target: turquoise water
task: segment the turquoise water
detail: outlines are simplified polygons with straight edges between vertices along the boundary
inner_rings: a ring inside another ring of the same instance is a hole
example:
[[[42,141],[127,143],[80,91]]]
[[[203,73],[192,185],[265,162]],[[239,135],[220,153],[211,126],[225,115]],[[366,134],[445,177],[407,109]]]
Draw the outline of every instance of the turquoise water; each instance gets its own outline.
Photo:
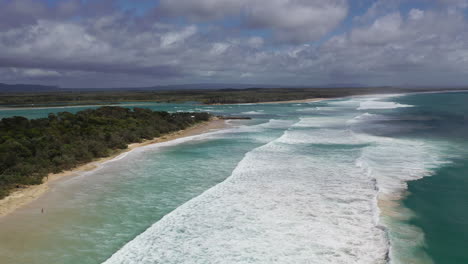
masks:
[[[154,110],[179,111],[209,111],[217,114],[253,116],[253,121],[233,121],[230,128],[171,142],[140,148],[103,165],[99,169],[56,183],[48,194],[20,211],[0,220],[0,263],[271,263],[466,263],[467,213],[466,177],[467,93],[451,94],[423,94],[403,96],[365,96],[312,103],[292,104],[203,106],[194,104],[137,104]],[[0,116],[23,115],[30,117],[42,117],[53,111],[78,111],[74,107],[57,109],[0,110]],[[40,208],[45,208],[45,214],[40,214]]]
[[[468,253],[467,249],[468,241],[468,120],[468,93],[449,93],[445,94],[425,94],[414,96],[402,97],[399,102],[420,105],[419,109],[408,109],[399,115],[410,115],[423,117],[418,122],[423,128],[412,131],[406,134],[413,137],[423,136],[428,139],[447,144],[446,159],[449,163],[439,167],[433,171],[432,177],[427,177],[415,182],[410,182],[408,190],[410,194],[404,202],[405,206],[409,208],[415,213],[415,217],[410,220],[411,224],[420,228],[425,235],[426,242],[424,248],[435,263],[451,264],[468,263]]]
[[[195,102],[191,103],[178,104],[149,102],[148,103],[136,102],[123,102],[125,103],[113,104],[108,104],[114,106],[118,106],[132,108],[137,107],[150,109],[154,111],[184,112],[188,111],[193,112],[198,112],[202,111],[207,112],[211,112],[214,114],[229,115],[242,114],[265,118],[267,115],[271,115],[271,109],[275,109],[275,105],[268,105],[264,106],[259,109],[258,105],[251,104],[241,105],[212,106],[202,105]],[[34,118],[42,118],[47,117],[49,113],[67,112],[74,113],[87,109],[93,109],[101,107],[103,105],[90,105],[88,106],[72,106],[50,107],[15,108],[0,107],[0,118],[15,116],[22,116],[33,119]],[[273,110],[273,114],[276,112]]]
[[[88,106],[71,106],[49,107],[40,107],[22,108],[18,108],[0,107],[0,118],[8,117],[13,116],[23,116],[29,118],[42,118],[47,117],[49,113],[67,112],[74,113],[87,109],[94,109],[100,107],[104,105],[90,105]],[[108,104],[112,106],[130,107],[128,108],[138,107],[147,108],[151,109],[155,111],[168,111],[175,112],[179,110],[189,110],[196,111],[197,105],[195,104],[180,104],[158,103],[151,103],[129,102],[124,103],[114,104]]]
[[[46,207],[46,214],[40,215],[38,210],[25,211],[24,216],[16,216],[14,223],[8,222],[1,227],[0,255],[1,263],[99,263],[124,244],[143,231],[151,224],[178,206],[226,178],[246,151],[275,135],[275,130],[261,135],[255,136],[248,132],[236,134],[223,133],[223,137],[213,135],[206,138],[196,138],[182,145],[169,146],[155,150],[134,151],[121,160],[108,163],[97,171],[62,182],[47,199],[40,200],[34,205],[38,208]],[[44,236],[46,243],[38,243],[36,239],[28,240],[32,233],[39,239]],[[227,148],[230,154],[221,160],[215,158],[224,154]],[[14,229],[21,229],[20,233],[26,231],[25,237],[17,234]],[[48,204],[52,200],[60,200],[60,203]],[[238,138],[234,145],[233,138]],[[25,247],[31,250],[23,251]]]

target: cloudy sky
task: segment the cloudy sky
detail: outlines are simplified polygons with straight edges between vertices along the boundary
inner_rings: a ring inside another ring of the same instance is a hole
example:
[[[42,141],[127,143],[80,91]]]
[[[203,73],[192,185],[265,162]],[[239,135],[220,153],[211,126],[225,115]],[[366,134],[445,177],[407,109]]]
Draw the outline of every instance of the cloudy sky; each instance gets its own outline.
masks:
[[[409,86],[440,85],[451,86],[468,85],[468,0],[131,0],[0,0],[0,82],[52,84],[64,87],[119,87],[195,83],[233,83],[299,85],[351,84]]]

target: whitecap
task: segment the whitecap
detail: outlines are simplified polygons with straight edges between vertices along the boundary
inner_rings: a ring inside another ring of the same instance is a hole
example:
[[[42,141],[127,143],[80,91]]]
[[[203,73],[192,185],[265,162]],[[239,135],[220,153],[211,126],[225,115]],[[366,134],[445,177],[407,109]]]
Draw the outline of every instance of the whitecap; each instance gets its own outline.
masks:
[[[406,107],[414,107],[411,105],[401,104],[393,102],[375,101],[370,100],[372,101],[367,101],[361,102],[359,107],[356,109],[360,110],[379,109],[392,109]]]
[[[294,150],[294,146],[282,144],[285,138],[293,138],[298,135],[287,132],[282,137],[248,153],[227,180],[173,211],[114,254],[106,263],[273,263],[386,263],[387,242],[384,231],[374,224],[374,211],[372,201],[377,193],[371,180],[355,166],[353,157],[348,155],[302,155]]]

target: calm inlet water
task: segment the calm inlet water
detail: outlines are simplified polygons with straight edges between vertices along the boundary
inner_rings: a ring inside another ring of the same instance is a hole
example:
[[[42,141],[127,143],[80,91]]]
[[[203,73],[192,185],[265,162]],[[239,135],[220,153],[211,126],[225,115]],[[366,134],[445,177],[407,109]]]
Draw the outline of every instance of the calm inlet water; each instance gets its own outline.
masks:
[[[468,146],[468,94],[464,93],[357,97],[313,103],[293,104],[204,106],[188,104],[137,104],[154,110],[183,111],[209,111],[217,114],[250,115],[255,120],[233,122],[230,128],[174,141],[140,148],[103,165],[97,170],[58,182],[47,195],[19,211],[0,220],[0,263],[268,263],[467,263],[468,211],[468,167],[466,162]],[[0,116],[23,115],[29,117],[44,117],[50,112],[75,111],[83,107],[17,110],[0,110]],[[44,206],[45,214],[39,212]]]

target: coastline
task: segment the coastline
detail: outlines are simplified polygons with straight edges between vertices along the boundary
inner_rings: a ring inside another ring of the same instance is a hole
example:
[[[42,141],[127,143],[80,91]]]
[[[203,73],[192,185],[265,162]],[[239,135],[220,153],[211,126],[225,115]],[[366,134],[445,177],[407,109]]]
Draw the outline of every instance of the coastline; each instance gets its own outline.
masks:
[[[281,101],[275,101],[261,102],[256,103],[258,104],[278,104],[295,103],[306,103],[322,101],[328,99],[326,98],[310,98],[308,99],[293,100]]]
[[[73,169],[57,173],[52,173],[43,179],[43,183],[38,185],[33,185],[13,191],[6,197],[0,200],[0,218],[7,215],[39,198],[47,192],[50,184],[63,178],[75,176],[82,172],[92,171],[100,166],[98,165],[113,159],[122,154],[133,150],[137,148],[157,143],[160,143],[194,135],[202,134],[211,130],[224,128],[226,124],[225,120],[214,118],[209,121],[196,124],[188,128],[159,137],[150,140],[146,140],[140,143],[133,143],[128,145],[126,149],[117,151],[110,156],[98,159],[82,165],[78,166]]]
[[[246,103],[224,103],[204,104],[201,105],[242,105],[261,104],[278,104],[297,103],[306,103],[323,101],[324,100],[335,99],[340,98],[338,97],[336,98],[312,98],[295,100],[275,101],[256,102]]]

